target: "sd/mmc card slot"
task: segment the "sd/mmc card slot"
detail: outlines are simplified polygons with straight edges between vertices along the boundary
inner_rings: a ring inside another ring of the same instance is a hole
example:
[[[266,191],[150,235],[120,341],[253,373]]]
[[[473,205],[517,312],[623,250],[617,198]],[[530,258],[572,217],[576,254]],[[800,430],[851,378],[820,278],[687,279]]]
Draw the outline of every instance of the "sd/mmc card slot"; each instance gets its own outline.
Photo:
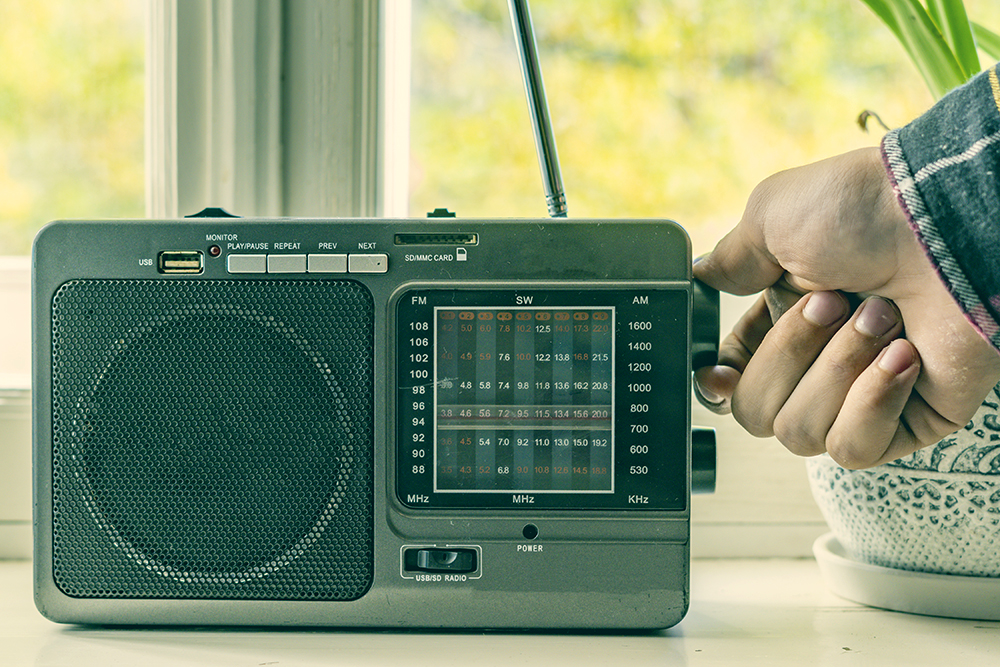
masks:
[[[474,233],[397,233],[394,237],[394,244],[398,246],[421,245],[445,245],[468,246],[478,245],[478,234]]]

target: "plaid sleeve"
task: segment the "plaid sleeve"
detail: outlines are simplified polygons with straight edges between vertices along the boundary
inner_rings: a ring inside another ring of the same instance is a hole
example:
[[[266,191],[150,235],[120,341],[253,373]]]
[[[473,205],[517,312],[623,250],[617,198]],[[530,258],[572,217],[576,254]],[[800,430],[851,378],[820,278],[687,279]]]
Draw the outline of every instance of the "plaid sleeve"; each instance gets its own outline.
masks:
[[[946,96],[925,114],[908,125],[888,133],[882,141],[882,156],[899,201],[915,233],[944,282],[971,322],[995,348],[1000,349],[1000,81],[998,64]]]

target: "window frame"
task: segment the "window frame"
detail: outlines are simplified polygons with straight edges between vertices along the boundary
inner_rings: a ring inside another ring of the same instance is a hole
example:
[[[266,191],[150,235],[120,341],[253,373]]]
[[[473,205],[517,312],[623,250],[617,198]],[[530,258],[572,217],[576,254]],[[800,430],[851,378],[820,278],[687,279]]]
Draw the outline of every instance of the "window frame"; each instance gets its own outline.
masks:
[[[410,0],[359,0],[331,3],[319,0],[153,0],[148,4],[147,41],[146,149],[147,217],[170,218],[193,214],[207,206],[219,206],[239,216],[405,216],[408,154],[409,36]]]

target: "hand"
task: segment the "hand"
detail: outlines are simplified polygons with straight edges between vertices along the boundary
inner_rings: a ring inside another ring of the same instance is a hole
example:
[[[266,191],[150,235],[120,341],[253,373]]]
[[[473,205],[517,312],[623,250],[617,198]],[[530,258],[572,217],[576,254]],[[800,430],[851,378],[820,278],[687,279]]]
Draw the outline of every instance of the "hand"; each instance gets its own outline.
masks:
[[[1000,356],[969,322],[943,284],[909,226],[886,175],[878,149],[863,149],[775,175],[762,182],[752,193],[742,220],[710,253],[695,264],[694,276],[717,289],[738,295],[765,291],[758,303],[746,313],[720,347],[719,366],[696,370],[696,388],[716,412],[731,412],[752,435],[775,436],[794,453],[811,456],[826,451],[843,467],[863,468],[894,460],[935,442],[965,425],[1000,378]],[[871,295],[855,310],[859,295]]]

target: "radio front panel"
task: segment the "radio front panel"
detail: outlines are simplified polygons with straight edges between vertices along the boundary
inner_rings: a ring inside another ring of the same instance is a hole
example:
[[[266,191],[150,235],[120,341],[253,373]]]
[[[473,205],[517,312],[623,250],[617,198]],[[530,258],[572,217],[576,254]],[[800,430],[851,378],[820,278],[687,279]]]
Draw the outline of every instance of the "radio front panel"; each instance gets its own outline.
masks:
[[[35,558],[37,606],[53,621],[108,624],[280,624],[394,627],[666,627],[680,620],[687,606],[691,477],[691,349],[708,344],[692,333],[691,255],[686,233],[672,221],[430,220],[193,218],[177,220],[55,222],[39,233],[33,255]]]

